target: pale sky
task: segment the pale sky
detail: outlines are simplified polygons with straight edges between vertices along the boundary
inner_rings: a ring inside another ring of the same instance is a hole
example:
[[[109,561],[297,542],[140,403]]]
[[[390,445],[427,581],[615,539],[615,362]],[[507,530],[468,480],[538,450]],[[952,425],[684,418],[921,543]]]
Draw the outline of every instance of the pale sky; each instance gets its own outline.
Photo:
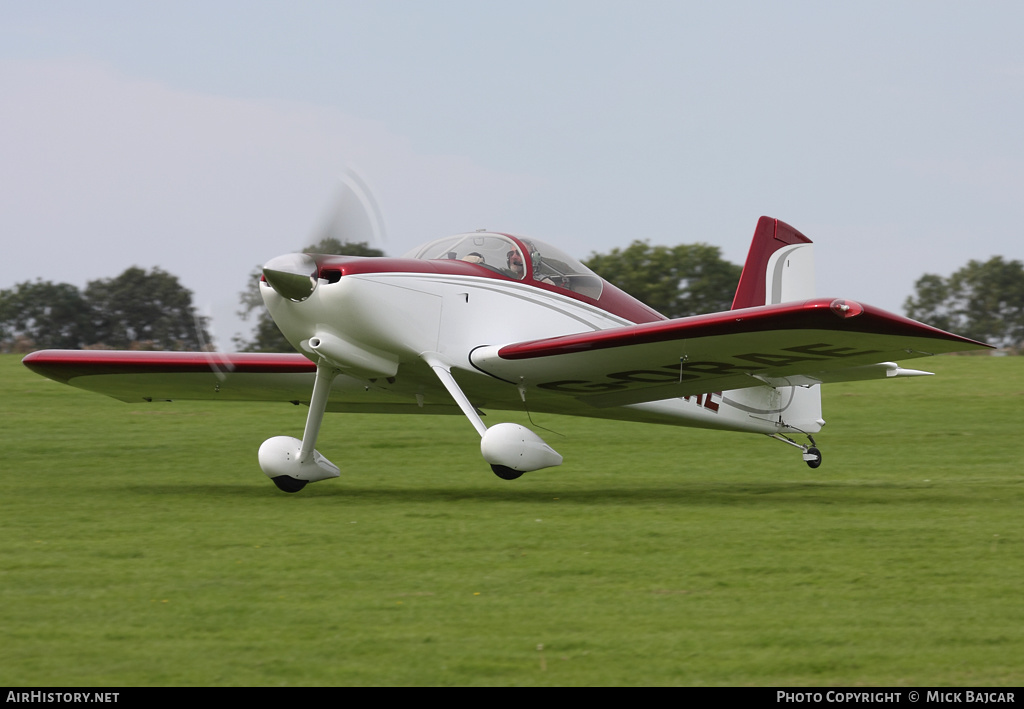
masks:
[[[816,241],[818,293],[857,299],[897,312],[923,272],[949,274],[971,259],[1024,259],[1024,4],[1017,2],[584,2],[390,1],[264,2],[39,2],[0,0],[0,288],[36,278],[76,284],[117,275],[129,266],[163,267],[190,288],[224,349],[242,325],[232,316],[248,274],[256,265],[315,241],[349,163],[370,183],[388,226],[384,249],[394,256],[435,237],[480,228],[517,233],[550,242],[581,258],[644,238],[656,244],[704,242],[719,246],[727,259],[742,264],[758,216],[778,216]]]

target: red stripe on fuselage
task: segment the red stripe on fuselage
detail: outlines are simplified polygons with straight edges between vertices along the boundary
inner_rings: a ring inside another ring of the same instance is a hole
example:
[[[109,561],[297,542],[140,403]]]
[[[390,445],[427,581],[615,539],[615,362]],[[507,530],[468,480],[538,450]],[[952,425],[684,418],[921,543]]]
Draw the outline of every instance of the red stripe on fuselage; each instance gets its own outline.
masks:
[[[568,289],[528,279],[519,280],[494,271],[485,266],[454,259],[426,260],[383,257],[360,257],[321,255],[314,255],[321,273],[332,270],[340,271],[343,277],[347,275],[384,273],[433,274],[480,277],[525,285],[569,297],[596,307],[634,323],[644,323],[665,320],[664,316],[606,281],[599,299],[594,299]]]

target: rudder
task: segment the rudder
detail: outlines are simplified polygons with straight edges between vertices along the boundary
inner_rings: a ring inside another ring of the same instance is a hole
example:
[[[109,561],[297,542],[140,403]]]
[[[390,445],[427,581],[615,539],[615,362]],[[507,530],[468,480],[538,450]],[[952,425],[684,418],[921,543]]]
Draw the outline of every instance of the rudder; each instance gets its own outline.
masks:
[[[813,298],[815,294],[813,248],[811,240],[789,225],[777,219],[762,216],[758,222],[732,305],[732,309],[760,306]]]

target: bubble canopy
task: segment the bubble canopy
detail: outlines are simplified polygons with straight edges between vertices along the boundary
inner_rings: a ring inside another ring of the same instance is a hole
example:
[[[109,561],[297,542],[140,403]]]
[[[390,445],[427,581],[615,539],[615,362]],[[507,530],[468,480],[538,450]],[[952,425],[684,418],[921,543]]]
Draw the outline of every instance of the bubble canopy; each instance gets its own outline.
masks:
[[[438,239],[408,252],[404,257],[422,260],[458,260],[475,264],[509,278],[526,282],[532,281],[563,288],[596,300],[602,295],[603,280],[576,259],[556,248],[535,239],[523,239],[504,234],[477,232]]]

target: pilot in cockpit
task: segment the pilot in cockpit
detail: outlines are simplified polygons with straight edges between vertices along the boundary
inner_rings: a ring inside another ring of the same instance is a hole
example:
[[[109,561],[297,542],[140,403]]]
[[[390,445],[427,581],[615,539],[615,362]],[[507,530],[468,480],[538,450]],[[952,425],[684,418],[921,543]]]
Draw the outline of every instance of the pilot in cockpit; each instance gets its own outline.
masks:
[[[514,277],[521,279],[525,276],[525,267],[522,255],[518,249],[512,249],[507,254],[507,261],[508,267]]]

